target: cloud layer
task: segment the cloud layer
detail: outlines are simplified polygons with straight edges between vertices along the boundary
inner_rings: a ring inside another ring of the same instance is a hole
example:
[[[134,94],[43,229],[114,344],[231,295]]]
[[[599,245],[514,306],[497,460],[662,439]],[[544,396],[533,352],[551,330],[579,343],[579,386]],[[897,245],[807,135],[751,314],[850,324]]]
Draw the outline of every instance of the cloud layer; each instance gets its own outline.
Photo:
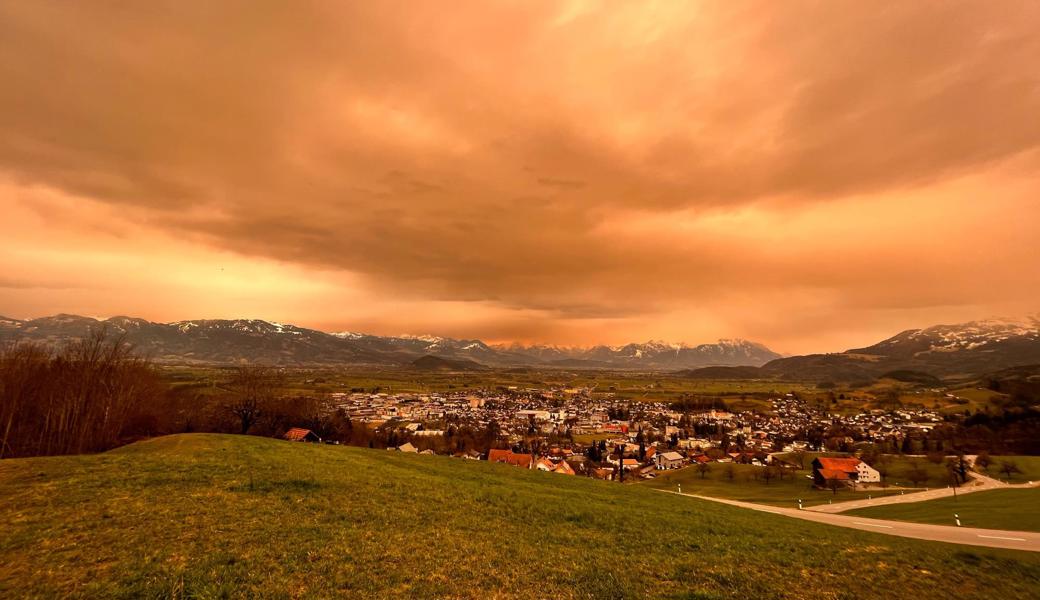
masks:
[[[697,341],[721,335],[744,335],[789,351],[842,349],[907,326],[1033,309],[1040,290],[1040,68],[1040,7],[1034,2],[805,3],[737,2],[461,2],[341,3],[0,3],[0,201],[10,217],[1,225],[0,310],[27,316],[55,309],[171,319],[249,314],[329,328],[417,331],[566,343],[612,342],[651,337]],[[163,279],[141,256],[174,275]]]

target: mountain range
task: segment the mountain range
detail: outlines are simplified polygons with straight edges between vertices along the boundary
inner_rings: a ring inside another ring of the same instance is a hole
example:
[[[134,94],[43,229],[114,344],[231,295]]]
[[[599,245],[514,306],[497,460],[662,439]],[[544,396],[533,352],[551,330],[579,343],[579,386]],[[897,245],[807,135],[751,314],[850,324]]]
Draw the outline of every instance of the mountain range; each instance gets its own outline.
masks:
[[[434,336],[381,336],[351,332],[330,333],[262,320],[196,320],[160,323],[129,317],[101,319],[65,314],[28,320],[0,318],[0,342],[27,340],[58,347],[104,327],[111,334],[120,335],[159,363],[227,365],[250,361],[283,366],[390,366],[445,370],[468,370],[489,367],[541,367],[674,370],[691,377],[709,378],[862,381],[895,373],[922,373],[938,377],[979,374],[1025,365],[1040,364],[1040,318],[1033,316],[1018,320],[994,319],[908,330],[870,346],[836,353],[783,357],[758,343],[737,339],[697,345],[671,344],[655,341],[614,346],[571,347],[513,344],[493,346],[476,339],[457,339]]]
[[[781,356],[762,345],[744,340],[721,340],[717,343],[692,346],[659,342],[635,343],[619,346],[570,347],[510,345],[490,345],[476,339],[457,339],[434,336],[380,336],[351,332],[326,332],[262,320],[195,320],[161,323],[121,316],[102,320],[75,315],[62,314],[23,321],[0,317],[0,341],[30,340],[58,347],[102,328],[112,334],[125,336],[127,341],[160,363],[177,364],[232,364],[244,361],[290,366],[321,365],[362,365],[407,366],[426,355],[449,360],[445,363],[421,362],[415,366],[428,369],[430,365],[467,365],[469,361],[479,366],[541,366],[583,368],[622,368],[676,369],[717,366],[761,365]]]
[[[1032,316],[1021,319],[993,319],[907,330],[868,347],[853,349],[838,353],[793,356],[773,360],[759,367],[719,367],[690,371],[689,376],[709,378],[754,378],[798,380],[865,381],[895,373],[920,373],[938,377],[950,377],[976,375],[1019,366],[1040,364],[1040,317]]]

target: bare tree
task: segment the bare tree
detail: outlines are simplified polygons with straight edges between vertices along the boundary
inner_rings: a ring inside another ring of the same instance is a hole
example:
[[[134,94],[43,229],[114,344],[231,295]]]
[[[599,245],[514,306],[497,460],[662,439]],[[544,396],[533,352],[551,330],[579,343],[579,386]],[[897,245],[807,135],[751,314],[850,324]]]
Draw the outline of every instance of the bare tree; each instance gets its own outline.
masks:
[[[907,478],[913,483],[915,487],[920,487],[920,484],[928,480],[928,473],[917,465],[916,463],[913,463],[910,469],[907,473]]]
[[[769,466],[765,467],[762,473],[762,477],[768,486],[772,480],[776,478],[778,474],[776,467]]]
[[[262,416],[275,397],[282,384],[282,378],[276,371],[269,367],[261,366],[242,366],[236,370],[229,384],[231,398],[225,407],[236,418],[240,427],[240,434],[246,434],[253,427]]]
[[[1022,472],[1015,462],[1007,460],[1001,461],[1000,465],[999,472],[1006,476],[1004,478],[1010,478],[1014,474]]]
[[[55,353],[33,345],[16,345],[0,351],[0,456],[25,456],[76,453],[105,450],[117,444],[130,417],[142,406],[160,395],[161,387],[157,376],[147,360],[134,354],[133,348],[121,337],[108,336],[106,330],[101,329]]]
[[[698,462],[696,468],[702,479],[704,479],[706,475],[710,472],[711,468],[709,463],[703,462]]]
[[[974,462],[975,465],[981,467],[985,472],[992,463],[989,453],[985,451],[981,451],[977,456]]]

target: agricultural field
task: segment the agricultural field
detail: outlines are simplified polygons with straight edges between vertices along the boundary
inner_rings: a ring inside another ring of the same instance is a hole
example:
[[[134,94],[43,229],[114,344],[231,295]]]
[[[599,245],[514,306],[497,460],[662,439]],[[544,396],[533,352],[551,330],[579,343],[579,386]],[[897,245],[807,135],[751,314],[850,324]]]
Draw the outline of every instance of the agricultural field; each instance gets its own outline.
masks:
[[[955,525],[954,514],[959,516],[962,526],[982,528],[1027,531],[1040,531],[1040,488],[1025,489],[1000,489],[961,495],[955,499],[951,497],[922,502],[873,507],[849,511],[847,514],[873,518],[899,520],[946,525]]]
[[[473,372],[448,372],[407,369],[346,369],[285,369],[287,393],[314,394],[350,391],[354,389],[395,393],[440,393],[509,387],[543,389],[552,387],[571,388],[591,388],[596,396],[610,395],[632,401],[655,402],[673,402],[685,397],[715,400],[731,410],[768,410],[772,407],[766,398],[790,392],[811,395],[817,393],[813,384],[784,382],[688,379],[669,373],[615,371],[544,369],[501,369]],[[204,393],[228,379],[229,369],[195,367],[162,367],[162,374],[176,387]]]
[[[1034,598],[1040,582],[1040,555],[917,541],[821,525],[660,492],[648,486],[618,484],[457,459],[334,446],[299,444],[255,437],[191,434],[152,439],[98,455],[6,460],[0,462],[0,518],[6,527],[0,539],[0,597],[137,598],[401,598],[556,598],[843,599],[946,599],[954,588],[959,598]]]

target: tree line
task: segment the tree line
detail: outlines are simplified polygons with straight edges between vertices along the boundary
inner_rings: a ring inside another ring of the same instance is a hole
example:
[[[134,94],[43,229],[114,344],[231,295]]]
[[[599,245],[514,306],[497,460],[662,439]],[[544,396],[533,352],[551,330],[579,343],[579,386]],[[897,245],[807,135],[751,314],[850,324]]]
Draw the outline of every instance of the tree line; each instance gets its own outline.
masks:
[[[71,343],[57,352],[32,344],[13,345],[0,351],[0,458],[9,457],[66,454],[100,451],[117,445],[127,426],[141,405],[161,396],[163,386],[157,374],[148,361],[133,354],[131,347],[120,338],[109,339],[101,332],[91,337]]]

